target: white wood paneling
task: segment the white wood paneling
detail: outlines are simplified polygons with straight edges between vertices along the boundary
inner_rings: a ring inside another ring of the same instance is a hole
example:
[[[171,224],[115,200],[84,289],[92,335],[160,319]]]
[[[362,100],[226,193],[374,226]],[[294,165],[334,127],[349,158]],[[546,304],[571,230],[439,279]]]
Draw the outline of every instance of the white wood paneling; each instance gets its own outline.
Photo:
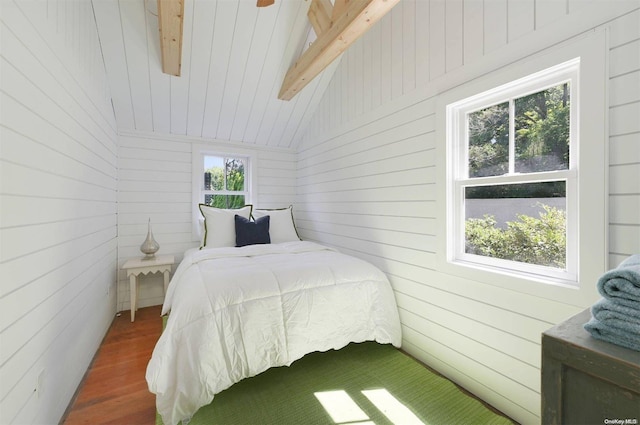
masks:
[[[483,56],[484,52],[484,21],[483,14],[484,10],[481,2],[470,0],[464,1],[464,14],[463,31],[464,35],[463,44],[463,48],[464,54],[463,59],[464,63],[471,63],[475,60]]]
[[[526,1],[518,0],[508,0],[507,6],[508,8],[508,40],[511,42],[533,31],[535,23],[535,1],[531,0]]]
[[[236,20],[232,40],[230,44],[231,50],[234,54],[230,57],[226,75],[224,80],[221,109],[220,113],[218,117],[217,130],[215,133],[215,137],[225,140],[229,140],[237,104],[239,103],[239,96],[242,86],[244,78],[248,70],[251,71],[247,66],[248,56],[251,51],[251,45],[254,39],[259,38],[260,34],[256,37],[257,19],[260,9],[250,2],[239,2],[237,14],[243,18]],[[234,75],[233,70],[241,70]]]
[[[354,65],[353,70],[355,74],[359,76],[357,83],[353,85],[352,89],[354,90],[354,99],[356,102],[353,109],[356,115],[363,113],[364,93],[365,89],[364,82],[362,77],[364,73],[363,68],[364,67],[363,60],[363,41],[361,39],[354,43],[352,48],[354,53]]]
[[[277,99],[281,84],[290,65],[285,58],[299,57],[305,49],[305,42],[309,38],[311,29],[310,25],[306,19],[307,4],[298,2],[296,9],[295,18],[292,26],[288,28],[286,43],[276,50],[276,56],[279,65],[275,69],[274,80],[270,83],[269,91],[265,91],[264,105],[258,126],[254,127],[255,133],[247,131],[243,140],[261,145],[290,147],[290,143],[281,143],[271,137],[274,131],[279,132],[281,127],[286,126],[291,109],[299,103],[302,98],[297,96],[291,101],[285,102]],[[315,87],[321,79],[317,77],[304,89],[309,94]]]
[[[92,2],[98,28],[105,27],[110,29],[108,37],[100,35],[100,42],[102,53],[107,59],[104,65],[107,73],[117,125],[121,128],[135,128],[135,123],[130,88],[129,74],[128,72],[120,16],[119,4],[108,0],[97,0]],[[63,1],[58,1],[54,4],[65,5]]]
[[[610,83],[610,90],[611,94],[610,99],[610,105],[618,107],[627,104],[634,104],[640,96],[640,66],[637,70],[611,78]],[[640,50],[640,45],[637,46]]]
[[[202,131],[204,116],[202,112],[205,106],[207,91],[202,89],[207,86],[209,75],[209,70],[211,55],[195,54],[197,55],[190,54],[189,92],[189,104],[187,120],[187,135],[200,135]],[[202,19],[193,19],[191,49],[196,52],[211,52],[213,37],[213,32],[217,25],[212,25],[216,18],[217,1],[203,1],[197,0],[193,2],[194,14],[204,17]],[[170,131],[161,131],[155,130],[159,133],[170,133]]]
[[[203,116],[204,122],[200,133],[194,133],[189,135],[215,138],[221,110],[226,80],[228,76],[227,64],[230,58],[233,36],[240,2],[232,2],[222,1],[217,3],[211,52],[209,62],[209,72],[206,84],[206,101],[203,112],[199,113]],[[194,86],[194,90],[201,90],[200,86]],[[246,52],[238,52],[239,55]]]
[[[390,78],[391,84],[391,98],[396,98],[402,95],[403,91],[403,64],[404,49],[392,49],[390,61],[391,63],[391,74]],[[391,19],[391,45],[396,46],[404,46],[403,40],[404,31],[403,24],[405,20],[403,13],[404,6],[406,6],[406,2],[400,2],[390,11]],[[354,71],[358,61],[354,51],[348,58],[354,72],[349,73],[350,81],[349,88],[356,87],[360,75]],[[359,101],[353,96],[349,96],[349,100],[353,100],[356,104]],[[357,108],[349,108],[353,113],[357,115]]]
[[[412,90],[416,87],[416,48],[415,46],[417,42],[416,37],[416,22],[415,18],[416,10],[416,0],[405,0],[402,4],[403,17],[402,21],[403,35],[403,51],[402,49],[403,58],[402,62],[403,66],[403,93]]]
[[[611,26],[609,30],[611,54],[613,54],[613,50],[618,47],[636,41],[640,38],[640,15],[637,13],[629,13],[616,20],[616,25]]]
[[[193,33],[192,29],[195,18],[195,6],[194,2],[185,2],[184,11],[182,49],[181,77],[170,76],[169,81],[170,117],[170,128],[171,134],[187,135],[188,117],[189,91],[190,84],[188,76],[190,76],[191,68],[191,58],[194,54],[192,49]],[[159,73],[159,68],[150,66],[149,73]],[[140,71],[133,67],[129,67],[131,73]],[[143,130],[136,126],[136,130]],[[126,38],[125,43],[130,42]]]
[[[273,25],[273,21],[279,18],[280,13],[284,13],[281,8],[282,4],[276,3],[270,7],[259,10],[256,24],[247,62],[246,69],[251,70],[258,70],[261,72],[244,72],[241,86],[238,98],[239,100],[233,111],[233,115],[231,125],[231,140],[243,140],[246,127],[249,120],[253,102],[262,76],[262,72],[268,70],[267,66],[273,66],[268,65],[269,61],[275,59],[269,57],[268,53],[272,47],[272,40],[276,34],[277,28]]]
[[[379,21],[380,31],[381,58],[383,57],[386,59],[380,61],[381,70],[380,85],[380,99],[381,103],[386,103],[391,99],[392,87],[392,62],[390,58],[392,54],[391,42],[392,32],[392,14],[387,14]],[[343,100],[339,102],[342,108],[340,118],[351,112],[347,107],[347,89],[350,83],[346,75],[341,74],[342,92],[342,96]],[[337,70],[341,71],[344,67],[340,66]],[[345,56],[350,57],[349,51]]]
[[[254,0],[197,0],[185,2],[181,77],[170,77],[161,72],[156,2],[148,0],[93,0],[94,7],[119,130],[181,135],[278,147],[289,147],[300,134],[299,128],[305,128],[323,93],[335,67],[330,67],[323,72],[329,78],[317,78],[291,102],[277,100],[277,95],[288,68],[301,54],[311,28],[306,15],[310,3],[297,0],[282,0],[267,8],[256,8]]]
[[[153,127],[151,100],[151,90],[149,76],[149,68],[147,34],[145,30],[145,5],[141,2],[120,2],[119,7],[120,20],[123,21],[122,30],[123,39],[128,41],[124,45],[126,62],[128,69],[128,78],[133,110],[133,115],[135,126],[142,131],[150,131]],[[134,68],[137,72],[131,72]]]
[[[508,24],[507,0],[488,0],[483,2],[483,50],[485,54],[499,49],[507,44],[508,40],[507,32]]]
[[[536,0],[535,5],[535,24],[537,29],[541,28],[563,17],[568,11],[568,0]]]
[[[637,146],[640,146],[640,134],[634,133],[617,136],[610,137],[610,164],[614,165],[631,164],[640,162],[640,151]]]
[[[430,21],[430,2],[422,1],[417,1],[415,8],[415,53],[416,75],[416,87],[424,86],[429,80],[430,57],[429,52],[430,42],[429,38],[430,26],[425,24]],[[373,59],[373,63],[379,64],[380,60],[379,52]],[[374,104],[370,110],[379,105],[379,102]]]
[[[640,65],[640,41],[637,39],[625,44],[613,47],[612,46],[610,58],[610,76],[615,77],[620,76],[638,69]]]
[[[2,281],[0,296],[0,415],[0,423],[58,423],[93,357],[116,311],[116,211],[118,139],[92,6],[89,2],[69,0],[42,2],[0,1],[0,102],[2,109],[0,117],[0,274]]]
[[[157,132],[167,134],[171,133],[171,76],[167,74],[155,72],[149,72],[149,82],[151,89],[150,96],[153,130]],[[146,3],[145,15],[147,48],[148,57],[147,58],[149,70],[161,65],[161,56],[159,32],[159,26],[157,16],[157,7],[154,8],[151,6],[154,2],[147,0]],[[118,120],[119,128],[131,128],[124,125],[120,125],[120,120]],[[119,79],[115,81],[119,84]],[[198,95],[202,92],[198,90]]]
[[[434,0],[429,2],[429,54],[428,58],[429,66],[429,73],[430,81],[444,74],[446,69],[446,30],[445,26],[446,20],[446,2],[443,0]]]
[[[610,33],[609,81],[602,81],[609,87],[609,238],[611,267],[640,249],[640,174],[639,81],[640,5],[637,1],[608,3],[526,0],[467,0],[457,3],[434,0],[416,2],[414,18],[404,13],[402,23],[386,17],[362,41],[364,47],[380,41],[380,50],[369,56],[346,52],[303,139],[298,144],[296,222],[303,238],[318,241],[370,261],[388,274],[395,291],[403,326],[403,348],[518,421],[527,424],[540,423],[540,333],[586,307],[446,274],[437,269],[438,246],[432,242],[441,231],[435,193],[435,172],[440,165],[435,161],[434,150],[445,138],[436,131],[434,116],[438,94],[472,79],[604,24]],[[357,60],[381,71],[380,94],[380,102],[362,101],[363,110],[359,112],[356,92],[347,90],[361,76],[348,71],[357,68]],[[410,73],[393,71],[408,49],[415,49],[415,89]],[[407,25],[407,19],[417,22],[414,39],[393,37],[393,25]],[[394,97],[393,88],[403,87],[401,96]]]
[[[463,0],[448,0],[446,4],[445,26],[446,30],[445,39],[445,69],[447,73],[463,65],[463,49],[464,29],[463,18],[464,20]]]

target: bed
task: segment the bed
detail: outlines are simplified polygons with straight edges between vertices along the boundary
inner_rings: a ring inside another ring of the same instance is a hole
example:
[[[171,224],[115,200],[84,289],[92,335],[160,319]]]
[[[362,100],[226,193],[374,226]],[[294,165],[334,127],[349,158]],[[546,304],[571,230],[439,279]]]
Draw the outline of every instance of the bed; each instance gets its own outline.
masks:
[[[201,407],[210,404],[216,394],[245,378],[257,375],[271,367],[286,366],[308,353],[342,348],[352,342],[375,341],[400,347],[401,333],[397,308],[391,287],[384,273],[369,263],[313,242],[295,240],[280,242],[276,236],[274,242],[247,245],[239,247],[219,246],[188,250],[173,276],[165,298],[162,314],[169,314],[166,327],[157,344],[147,368],[146,377],[150,391],[156,395],[156,405],[165,425],[172,425],[190,417]]]

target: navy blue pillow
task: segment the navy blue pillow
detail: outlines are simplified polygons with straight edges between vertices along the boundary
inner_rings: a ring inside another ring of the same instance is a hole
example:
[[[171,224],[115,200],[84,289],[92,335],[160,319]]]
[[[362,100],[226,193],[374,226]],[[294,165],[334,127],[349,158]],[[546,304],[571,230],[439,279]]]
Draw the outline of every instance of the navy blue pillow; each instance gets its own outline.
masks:
[[[240,247],[248,245],[259,244],[270,244],[269,226],[270,220],[270,216],[264,216],[253,221],[239,215],[235,215],[236,247]]]

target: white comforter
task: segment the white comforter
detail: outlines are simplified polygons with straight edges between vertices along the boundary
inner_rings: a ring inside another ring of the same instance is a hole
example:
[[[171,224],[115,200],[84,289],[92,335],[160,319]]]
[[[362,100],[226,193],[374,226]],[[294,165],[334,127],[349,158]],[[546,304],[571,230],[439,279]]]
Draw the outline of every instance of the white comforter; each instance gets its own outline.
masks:
[[[191,416],[201,407],[210,403],[214,395],[241,380],[258,374],[271,367],[289,365],[309,352],[343,348],[347,343],[369,340],[401,346],[401,333],[395,298],[386,276],[378,269],[366,262],[311,242],[291,242],[282,244],[254,245],[238,248],[219,248],[187,251],[170,284],[163,308],[163,314],[170,313],[166,328],[156,346],[147,368],[146,377],[150,391],[157,395],[157,407],[166,425],[172,425]]]

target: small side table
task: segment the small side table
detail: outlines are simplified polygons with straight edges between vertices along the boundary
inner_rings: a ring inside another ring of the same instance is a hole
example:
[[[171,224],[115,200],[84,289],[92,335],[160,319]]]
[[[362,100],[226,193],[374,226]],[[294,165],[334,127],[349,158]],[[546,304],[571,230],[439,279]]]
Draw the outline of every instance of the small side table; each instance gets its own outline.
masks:
[[[135,312],[137,309],[138,285],[138,276],[156,273],[163,273],[164,277],[164,293],[166,296],[167,287],[169,283],[170,275],[174,261],[174,255],[162,255],[145,261],[143,258],[136,258],[127,260],[122,267],[126,271],[130,281],[131,322],[135,321]]]

